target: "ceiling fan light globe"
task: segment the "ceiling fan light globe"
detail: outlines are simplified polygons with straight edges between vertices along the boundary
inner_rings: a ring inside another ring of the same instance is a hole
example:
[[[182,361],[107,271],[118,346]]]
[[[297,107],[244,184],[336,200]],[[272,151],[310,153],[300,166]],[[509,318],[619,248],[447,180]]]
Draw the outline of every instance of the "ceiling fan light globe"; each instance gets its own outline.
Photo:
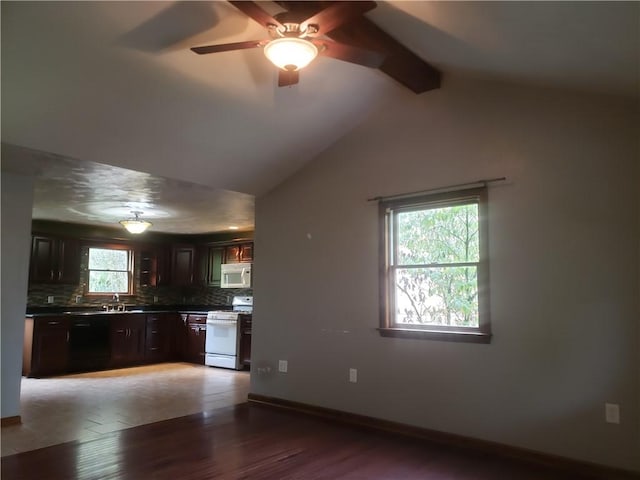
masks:
[[[294,38],[286,37],[273,40],[264,47],[265,56],[277,67],[284,70],[295,71],[305,67],[318,55],[318,48],[310,41],[299,38]]]

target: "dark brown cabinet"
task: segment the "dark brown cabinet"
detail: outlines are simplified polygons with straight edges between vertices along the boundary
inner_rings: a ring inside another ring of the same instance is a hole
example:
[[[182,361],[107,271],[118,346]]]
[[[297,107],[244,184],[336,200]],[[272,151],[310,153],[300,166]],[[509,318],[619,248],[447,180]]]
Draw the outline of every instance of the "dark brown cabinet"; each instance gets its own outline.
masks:
[[[209,248],[205,245],[176,245],[173,247],[172,260],[172,279],[171,284],[175,286],[201,286],[210,285],[209,278],[210,271]]]
[[[199,286],[205,286],[209,285],[209,248],[205,245],[199,245],[195,247],[194,266],[194,280],[193,284]]]
[[[150,363],[157,363],[166,361],[171,359],[173,353],[172,340],[173,327],[176,314],[165,313],[159,314],[146,314],[146,321],[145,352],[145,362]]]
[[[33,377],[64,374],[68,368],[69,358],[69,332],[70,322],[68,317],[60,316],[51,316],[36,319],[30,318],[25,319],[25,343],[23,351],[23,375]]]
[[[157,248],[143,249],[140,253],[141,257],[140,262],[140,286],[152,286],[154,287],[168,285],[170,284],[171,250],[168,248],[159,247]]]
[[[201,364],[204,365],[205,361],[206,324],[206,315],[201,315],[189,314],[187,318],[186,329],[186,339],[184,360],[191,363]]]
[[[227,246],[225,249],[225,258],[224,263],[230,263],[253,262],[253,243],[243,243]]]
[[[238,351],[240,365],[244,366],[246,368],[250,368],[251,360],[251,348],[252,326],[252,315],[239,315],[240,328],[240,332],[239,353]]]
[[[172,262],[172,285],[177,286],[189,286],[198,284],[199,277],[197,257],[197,250],[195,246],[178,245],[173,247]]]
[[[110,316],[110,321],[111,367],[123,367],[138,364],[143,362],[145,357],[145,335],[146,319],[144,314],[115,314]]]
[[[205,360],[206,324],[207,314],[183,314],[165,312],[161,313],[114,313],[74,315],[50,315],[26,318],[23,352],[23,375],[31,377],[58,375],[72,372],[100,370],[176,360],[180,360],[203,365]]]
[[[75,284],[79,284],[80,268],[80,245],[78,239],[60,238],[48,236],[37,235],[32,237],[32,243],[30,267],[30,283],[44,283]]]

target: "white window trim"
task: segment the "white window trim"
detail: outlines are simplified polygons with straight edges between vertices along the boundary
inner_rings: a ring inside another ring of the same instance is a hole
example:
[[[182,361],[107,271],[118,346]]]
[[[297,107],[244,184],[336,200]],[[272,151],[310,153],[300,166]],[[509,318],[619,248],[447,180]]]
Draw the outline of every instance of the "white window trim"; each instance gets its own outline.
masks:
[[[379,204],[380,251],[379,255],[380,289],[380,326],[378,330],[382,336],[389,337],[412,338],[479,343],[490,343],[492,336],[491,332],[489,296],[488,231],[488,200],[487,187],[477,188],[382,201]],[[479,327],[457,327],[426,325],[398,326],[393,320],[393,298],[391,277],[392,263],[391,258],[393,245],[390,236],[390,222],[394,217],[393,212],[400,210],[423,205],[438,205],[447,206],[457,204],[478,203],[478,217],[480,258],[477,263]]]

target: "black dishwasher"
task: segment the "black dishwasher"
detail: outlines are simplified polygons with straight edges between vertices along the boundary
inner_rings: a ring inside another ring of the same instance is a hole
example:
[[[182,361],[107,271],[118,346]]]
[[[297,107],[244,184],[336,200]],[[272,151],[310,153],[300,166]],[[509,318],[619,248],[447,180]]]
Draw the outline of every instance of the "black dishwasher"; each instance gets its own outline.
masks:
[[[109,320],[106,316],[101,316],[95,315],[82,318],[74,318],[71,320],[69,333],[69,371],[74,372],[97,370],[108,368],[110,357]]]

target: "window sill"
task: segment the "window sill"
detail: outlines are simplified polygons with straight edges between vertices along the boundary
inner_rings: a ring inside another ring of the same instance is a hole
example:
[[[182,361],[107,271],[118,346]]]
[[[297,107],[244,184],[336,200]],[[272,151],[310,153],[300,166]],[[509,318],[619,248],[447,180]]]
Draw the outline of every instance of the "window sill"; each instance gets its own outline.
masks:
[[[491,343],[492,334],[473,331],[475,332],[424,330],[394,328],[377,328],[378,331],[382,337],[404,338],[413,339],[432,340],[471,343],[478,343],[487,344]]]

